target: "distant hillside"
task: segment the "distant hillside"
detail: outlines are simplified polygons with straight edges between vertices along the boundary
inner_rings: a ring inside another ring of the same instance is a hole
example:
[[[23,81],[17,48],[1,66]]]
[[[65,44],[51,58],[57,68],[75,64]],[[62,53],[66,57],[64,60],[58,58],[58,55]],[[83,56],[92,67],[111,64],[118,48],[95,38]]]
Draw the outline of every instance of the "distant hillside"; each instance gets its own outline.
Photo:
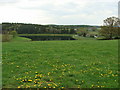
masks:
[[[93,28],[99,28],[99,26],[84,25],[57,25],[51,24],[47,25],[33,24],[18,23],[11,23],[6,22],[2,23],[2,29],[3,33],[6,31],[10,31],[15,30],[20,34],[76,34],[76,30],[79,28],[83,27],[91,29],[90,28],[92,29]]]

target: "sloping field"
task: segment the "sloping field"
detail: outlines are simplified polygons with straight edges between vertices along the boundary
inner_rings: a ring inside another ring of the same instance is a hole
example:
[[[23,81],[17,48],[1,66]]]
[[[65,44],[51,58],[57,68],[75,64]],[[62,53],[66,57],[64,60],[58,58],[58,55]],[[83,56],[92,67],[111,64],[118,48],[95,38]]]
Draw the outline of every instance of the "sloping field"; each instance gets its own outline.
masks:
[[[117,88],[118,86],[118,41],[116,40],[106,40],[102,41],[98,40],[76,40],[72,41],[68,40],[69,41],[43,41],[23,42],[5,42],[3,43],[2,54],[3,54],[2,58],[3,66],[2,65],[3,73],[3,88],[49,88],[57,88],[55,87],[62,88],[101,88]]]

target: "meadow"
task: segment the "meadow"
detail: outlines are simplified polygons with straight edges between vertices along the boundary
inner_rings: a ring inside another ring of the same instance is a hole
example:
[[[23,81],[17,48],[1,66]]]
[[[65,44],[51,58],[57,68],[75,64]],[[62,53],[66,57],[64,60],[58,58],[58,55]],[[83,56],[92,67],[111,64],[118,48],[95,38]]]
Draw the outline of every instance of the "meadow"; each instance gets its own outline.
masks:
[[[31,41],[28,39],[27,39],[19,37],[16,38],[10,42],[3,42],[2,45],[2,76],[3,74],[2,80],[3,88],[118,88],[118,41],[116,40],[71,40],[63,41],[65,40],[57,41]]]

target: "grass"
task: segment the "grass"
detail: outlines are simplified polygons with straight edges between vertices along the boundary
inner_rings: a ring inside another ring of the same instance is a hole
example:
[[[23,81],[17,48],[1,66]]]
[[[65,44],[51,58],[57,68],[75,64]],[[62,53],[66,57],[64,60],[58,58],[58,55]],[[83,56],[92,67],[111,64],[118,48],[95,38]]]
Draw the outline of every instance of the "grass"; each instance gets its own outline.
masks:
[[[96,38],[88,37],[78,36],[74,36],[72,37],[78,40],[96,40]]]
[[[73,36],[75,34],[19,34],[19,36]]]
[[[15,41],[11,42],[6,42],[2,43],[3,47],[2,55],[3,62],[2,60],[3,77],[2,81],[3,79],[2,85],[3,83],[3,88],[58,88],[110,88],[118,88],[118,44],[117,40],[106,40],[102,41],[96,40],[80,40],[56,41],[39,41],[25,42],[19,39],[19,42]]]
[[[12,39],[12,42],[26,42],[31,41],[31,39],[22,37],[16,37]]]

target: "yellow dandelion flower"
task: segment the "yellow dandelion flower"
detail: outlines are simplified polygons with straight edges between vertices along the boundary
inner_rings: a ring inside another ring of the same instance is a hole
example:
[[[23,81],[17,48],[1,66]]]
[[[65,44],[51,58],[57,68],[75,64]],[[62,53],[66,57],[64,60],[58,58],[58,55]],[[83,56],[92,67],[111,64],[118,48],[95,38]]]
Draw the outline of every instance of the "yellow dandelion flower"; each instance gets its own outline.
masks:
[[[24,72],[27,74],[28,74],[28,72]]]
[[[78,81],[77,79],[76,81]]]
[[[34,72],[37,74],[39,72]]]
[[[18,67],[20,66],[15,66]]]
[[[17,87],[20,88],[20,86]]]
[[[48,86],[51,86],[51,84],[48,84]]]
[[[53,88],[55,88],[54,86]]]
[[[50,75],[50,72],[48,72],[48,75]]]
[[[34,86],[36,86],[35,84]]]
[[[112,76],[115,76],[113,73]]]
[[[78,85],[78,88],[80,88],[80,85]]]
[[[27,80],[31,82],[33,80]]]
[[[101,86],[96,86],[99,87]]]
[[[55,84],[53,85],[57,86],[59,85]]]
[[[111,72],[113,71],[109,71],[109,74],[113,73]]]

